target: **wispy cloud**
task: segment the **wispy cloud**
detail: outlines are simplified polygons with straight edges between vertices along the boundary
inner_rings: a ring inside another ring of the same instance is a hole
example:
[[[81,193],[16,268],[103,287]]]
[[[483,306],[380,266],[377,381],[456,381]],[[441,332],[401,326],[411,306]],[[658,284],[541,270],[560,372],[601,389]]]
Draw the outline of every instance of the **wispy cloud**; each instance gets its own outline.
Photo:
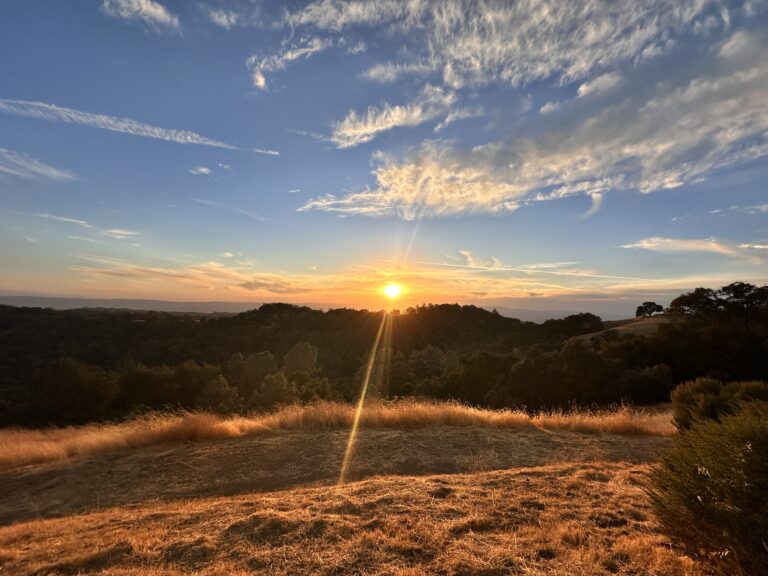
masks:
[[[79,179],[77,175],[69,171],[48,165],[26,154],[12,151],[4,148],[0,148],[0,176],[11,176],[29,179],[43,179],[61,182],[71,181]]]
[[[602,2],[592,0],[490,3],[459,0],[448,2],[351,1],[317,0],[292,13],[288,20],[295,26],[307,26],[336,33],[357,26],[384,28],[393,36],[407,36],[410,45],[421,46],[421,50],[412,50],[402,61],[374,67],[365,75],[374,80],[391,81],[405,74],[441,76],[445,84],[452,87],[498,83],[519,86],[538,80],[553,78],[562,84],[597,76],[621,63],[648,59],[669,51],[677,35],[728,26],[717,0],[682,0],[673,6],[664,0],[621,0],[608,7]]]
[[[188,170],[189,173],[193,175],[211,175],[212,171],[210,168],[202,166],[198,166],[192,168]]]
[[[745,243],[739,245],[739,248],[747,249],[752,250],[768,250],[768,244],[762,243]]]
[[[732,256],[737,254],[737,251],[732,247],[714,238],[702,239],[685,239],[661,237],[650,237],[631,243],[620,246],[626,249],[640,249],[661,252],[707,252]]]
[[[589,81],[582,83],[577,90],[577,97],[581,98],[590,95],[606,92],[618,86],[622,80],[622,76],[617,72],[610,72],[601,75]]]
[[[591,205],[589,209],[583,214],[582,218],[586,219],[592,216],[600,211],[604,199],[604,195],[598,192],[594,192],[591,196]]]
[[[455,93],[436,86],[427,85],[421,91],[416,99],[408,104],[392,106],[386,102],[381,108],[371,106],[364,115],[359,115],[354,111],[350,111],[346,117],[332,126],[333,131],[329,139],[339,148],[346,148],[356,146],[371,141],[379,134],[397,127],[414,126],[447,115],[457,100]]]
[[[220,9],[208,9],[207,12],[209,18],[215,25],[228,30],[241,24],[242,20],[241,15],[238,13],[230,10]]]
[[[333,46],[333,40],[315,37],[303,38],[289,48],[267,55],[253,54],[246,61],[246,66],[250,72],[253,85],[260,90],[264,91],[268,90],[267,74],[284,69],[290,64],[299,60],[305,59],[317,53],[325,50]]]
[[[268,221],[270,219],[250,211],[219,202],[200,198],[191,198],[192,201],[196,203],[240,214],[248,217],[256,221]]]
[[[179,18],[173,14],[163,5],[153,0],[102,0],[101,8],[104,13],[112,17],[125,20],[133,20],[140,21],[147,25],[153,29],[158,30],[162,28],[174,30],[180,30]]]
[[[119,229],[106,229],[102,231],[102,234],[111,238],[120,240],[125,239],[129,239],[134,238],[141,235],[141,232],[136,231],[132,230],[123,229]]]
[[[237,150],[235,146],[211,139],[190,131],[163,128],[139,122],[131,119],[81,111],[40,102],[0,99],[0,112],[8,113],[13,115],[86,126],[111,131],[183,144],[190,144]]]
[[[591,196],[595,208],[610,191],[633,190],[645,193],[661,191],[704,180],[714,171],[768,156],[768,50],[760,48],[755,52],[742,54],[739,59],[712,63],[699,76],[655,85],[616,104],[605,106],[588,118],[560,127],[555,127],[540,136],[527,139],[514,138],[463,149],[450,142],[428,142],[405,153],[402,158],[379,154],[374,171],[376,186],[340,197],[326,196],[309,200],[301,209],[373,216],[442,216],[472,213],[498,214],[515,210],[522,204],[579,195]]]
[[[62,216],[54,215],[46,213],[37,213],[32,216],[43,219],[67,223],[77,225],[86,228],[90,229],[95,228],[92,224],[85,220]]]
[[[89,230],[89,234],[97,234],[118,240],[135,240],[143,234],[138,231],[121,228],[112,228],[100,229],[89,221],[83,219],[57,215],[46,213],[36,213],[32,214],[24,214],[36,218],[73,225]],[[96,238],[85,236],[71,235],[67,235],[66,238],[92,242],[97,242]]]
[[[261,154],[271,156],[279,156],[280,152],[276,150],[260,148],[255,148],[251,150],[257,154]]]
[[[398,80],[404,76],[413,75],[425,75],[434,71],[434,65],[426,61],[416,61],[403,63],[391,62],[375,64],[362,73],[362,77],[366,79],[381,83],[392,83]]]

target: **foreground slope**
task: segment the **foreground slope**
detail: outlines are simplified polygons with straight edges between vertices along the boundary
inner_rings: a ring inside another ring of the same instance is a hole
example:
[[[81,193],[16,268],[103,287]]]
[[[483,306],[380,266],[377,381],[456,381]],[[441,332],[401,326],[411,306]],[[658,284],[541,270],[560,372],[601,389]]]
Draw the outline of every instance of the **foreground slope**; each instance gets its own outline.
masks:
[[[644,489],[650,467],[669,440],[665,435],[579,432],[556,427],[480,425],[369,426],[361,429],[347,476],[349,483],[337,483],[349,430],[342,427],[310,427],[304,412],[306,426],[216,440],[165,443],[89,455],[74,459],[11,467],[0,472],[0,574],[279,574],[485,574],[699,574],[701,569],[660,535]]]

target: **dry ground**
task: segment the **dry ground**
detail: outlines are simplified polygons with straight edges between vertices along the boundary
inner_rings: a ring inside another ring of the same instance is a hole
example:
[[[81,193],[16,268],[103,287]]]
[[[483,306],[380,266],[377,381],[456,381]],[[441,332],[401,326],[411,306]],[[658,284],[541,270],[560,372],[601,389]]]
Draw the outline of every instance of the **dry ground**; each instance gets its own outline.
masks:
[[[622,435],[525,426],[512,427],[439,425],[404,428],[370,427],[361,430],[346,484],[336,484],[348,434],[341,428],[274,430],[259,435],[192,442],[175,442],[1,470],[0,474],[0,574],[381,574],[418,575],[584,574],[701,575],[701,567],[672,547],[658,531],[643,488],[650,465],[669,439],[658,435]]]

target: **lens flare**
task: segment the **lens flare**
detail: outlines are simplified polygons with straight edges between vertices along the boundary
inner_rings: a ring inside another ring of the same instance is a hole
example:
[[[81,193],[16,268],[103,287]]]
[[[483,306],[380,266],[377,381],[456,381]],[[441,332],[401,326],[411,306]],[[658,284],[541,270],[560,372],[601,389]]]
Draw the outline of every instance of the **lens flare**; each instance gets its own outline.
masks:
[[[385,328],[385,326],[388,322],[389,314],[383,314],[382,320],[370,353],[364,377],[360,395],[357,405],[352,427],[343,459],[339,477],[339,484],[344,483],[353,451],[362,412],[372,373],[376,358]]]

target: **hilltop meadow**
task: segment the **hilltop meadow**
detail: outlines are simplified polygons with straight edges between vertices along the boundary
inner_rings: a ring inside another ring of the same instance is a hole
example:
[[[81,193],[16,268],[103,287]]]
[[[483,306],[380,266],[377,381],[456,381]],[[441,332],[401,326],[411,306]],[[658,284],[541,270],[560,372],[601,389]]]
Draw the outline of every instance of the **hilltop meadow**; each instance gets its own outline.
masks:
[[[677,298],[662,314],[652,302],[638,307],[638,318],[609,324],[588,313],[534,325],[471,306],[427,305],[396,314],[349,310],[320,311],[280,303],[225,317],[84,309],[71,311],[0,307],[0,419],[0,574],[343,574],[452,575],[553,574],[760,575],[768,573],[766,534],[768,472],[768,288],[736,282],[719,290],[700,289]]]

